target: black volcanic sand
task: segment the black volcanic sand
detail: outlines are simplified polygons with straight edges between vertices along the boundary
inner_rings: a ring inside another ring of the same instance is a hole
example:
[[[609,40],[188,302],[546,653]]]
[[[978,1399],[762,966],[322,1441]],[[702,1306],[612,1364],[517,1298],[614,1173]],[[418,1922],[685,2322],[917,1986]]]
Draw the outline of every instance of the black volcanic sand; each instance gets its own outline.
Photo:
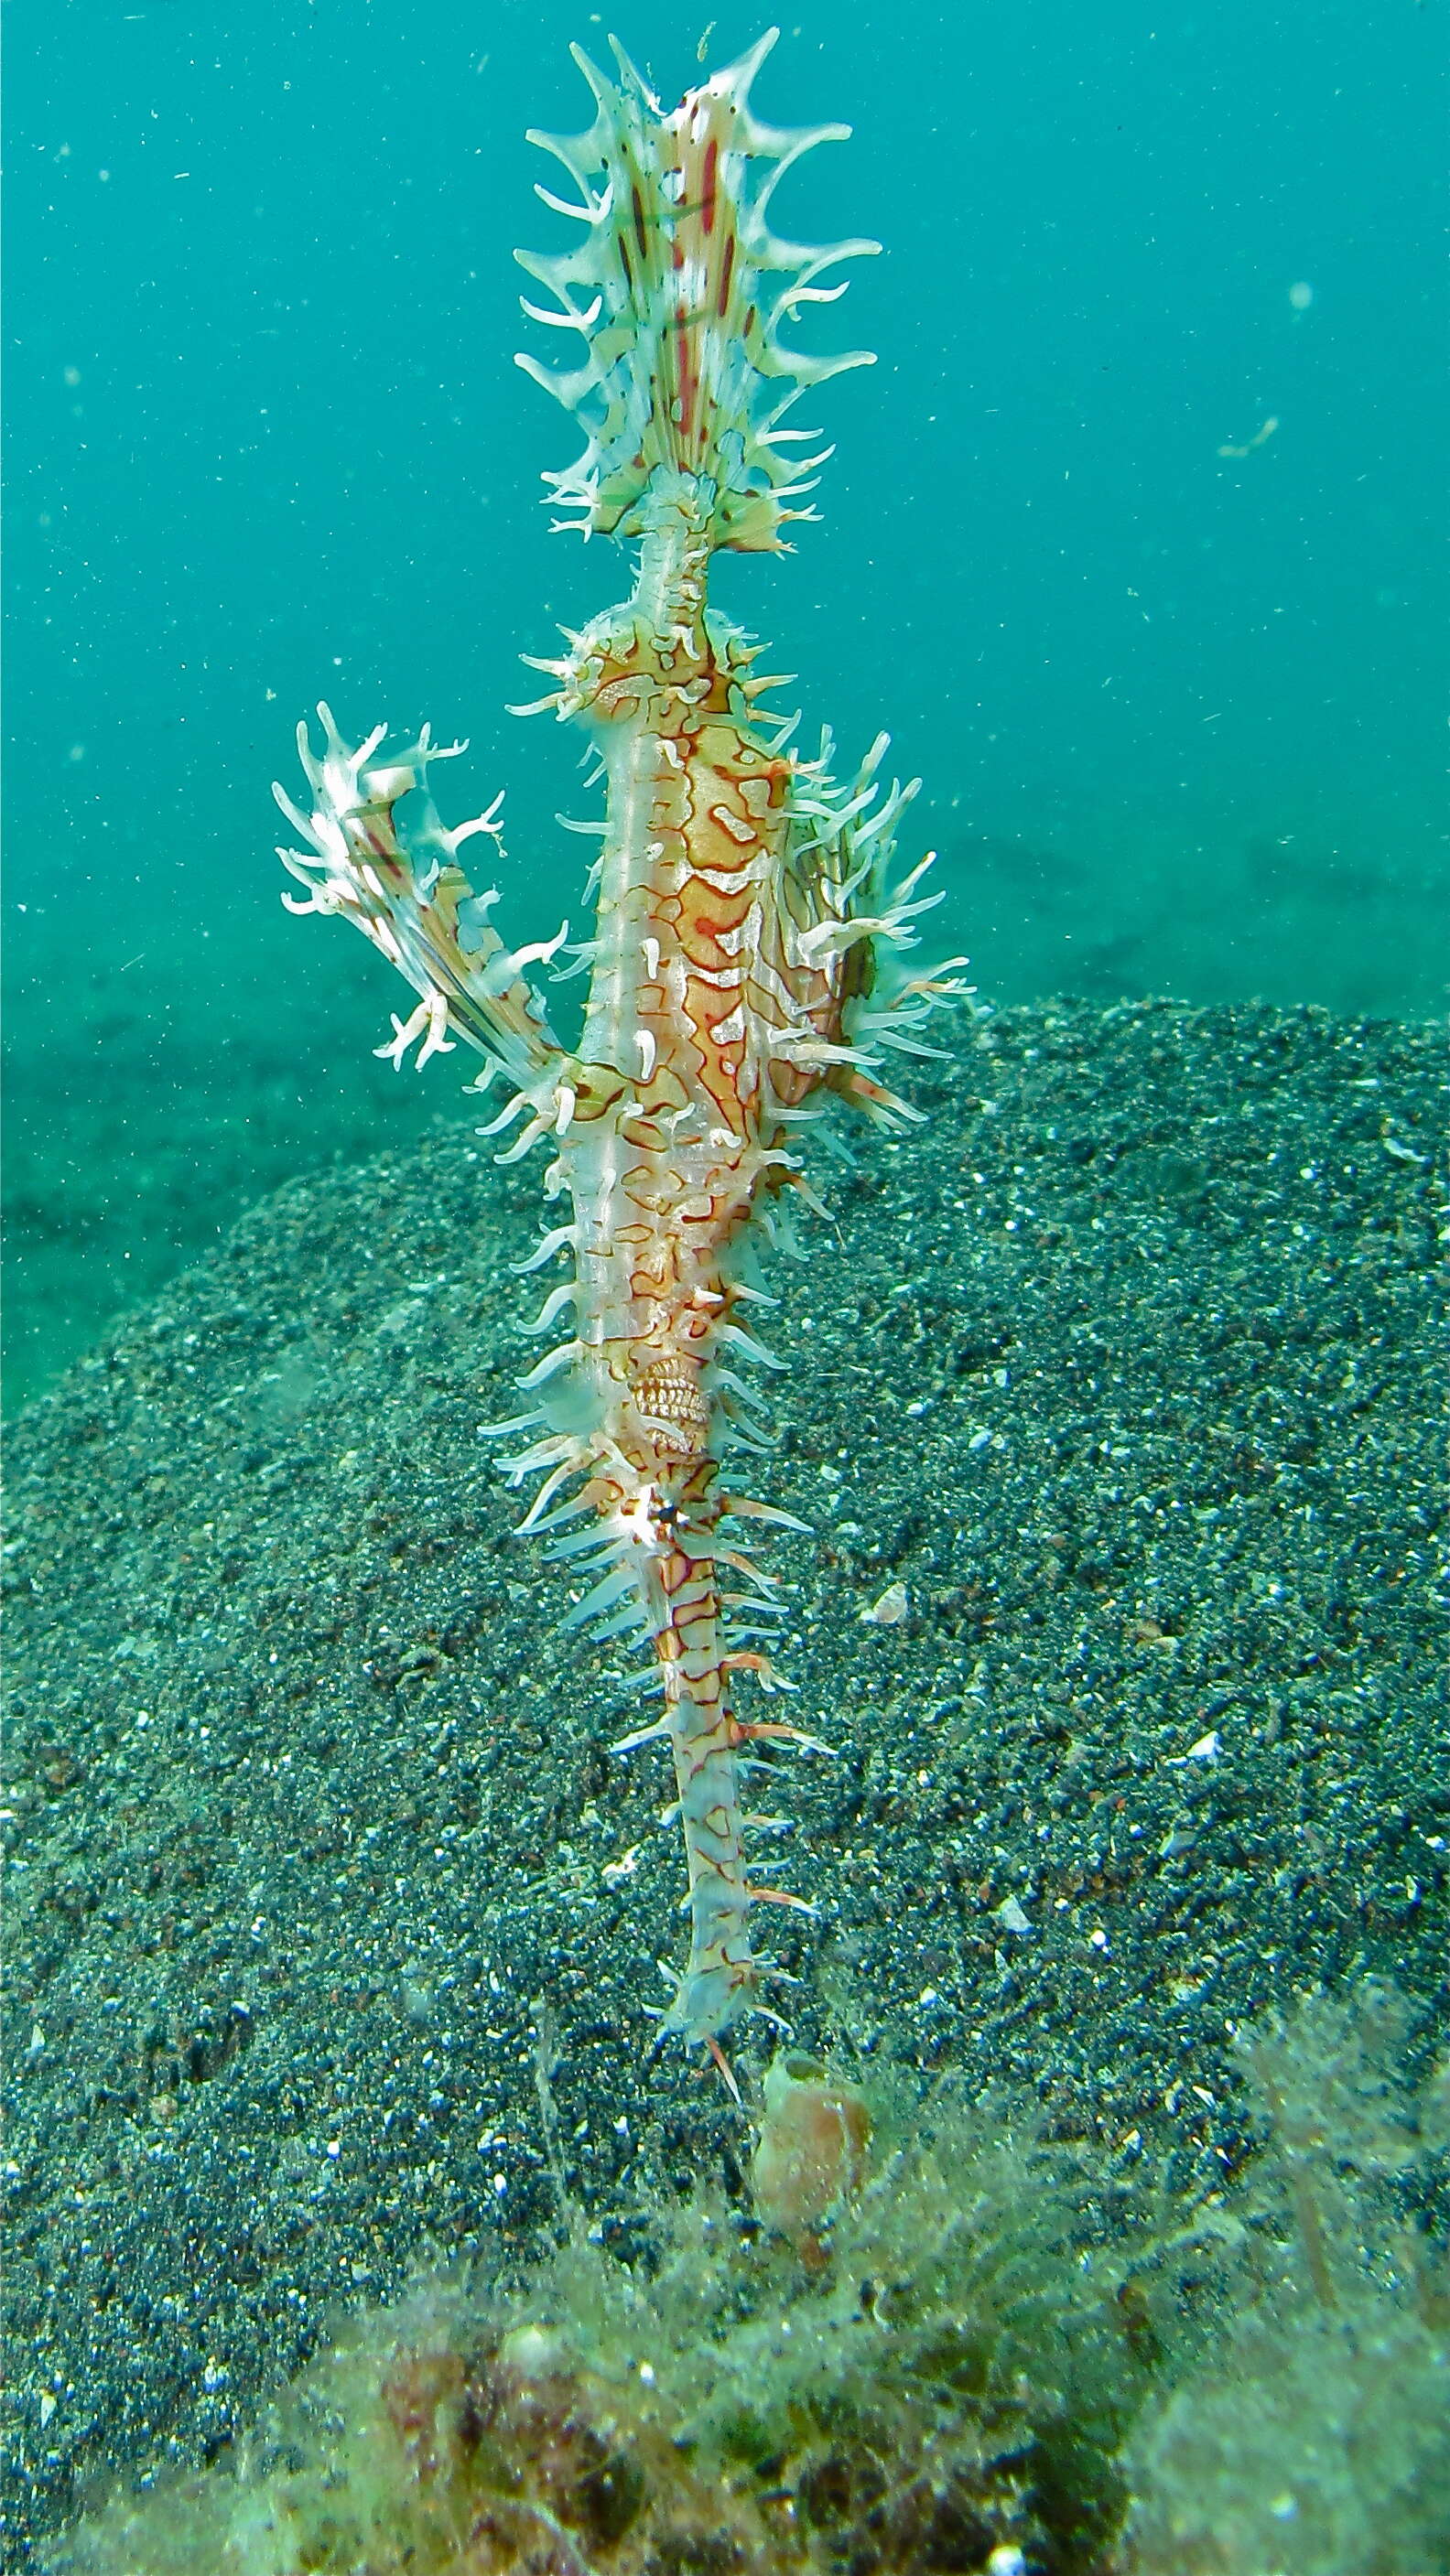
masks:
[[[79,2505],[98,2466],[210,2457],[311,2347],[341,2300],[392,2296],[422,2254],[525,2252],[548,2206],[534,2084],[538,1998],[558,2022],[561,2127],[576,2188],[624,2242],[650,2192],[732,2160],[744,2135],[717,2079],[642,2053],[661,1955],[680,1958],[681,1856],[657,1748],[619,1760],[621,1660],[558,1635],[567,1578],[522,1541],[478,1425],[517,1410],[518,1325],[550,1285],[509,1275],[541,1218],[537,1163],[498,1174],[466,1127],[407,1156],[288,1187],[23,1418],[11,1441],[9,2117],[12,2565]],[[791,1611],[780,1659],[800,1684],[789,1713],[841,1745],[838,1760],[794,1757],[771,1804],[796,1820],[781,1872],[822,1914],[761,1916],[801,1984],[780,1991],[801,2040],[1035,2089],[1061,2133],[1173,2153],[1180,2177],[1235,2161],[1245,2133],[1233,2029],[1297,1988],[1392,1973],[1431,2022],[1443,2012],[1450,1796],[1440,1744],[1444,1632],[1429,1586],[1440,1477],[1435,1167],[1447,1069],[1437,1034],[1308,1012],[1057,1005],[964,1025],[957,1060],[917,1085],[931,1123],[827,1179],[841,1230],[812,1226],[804,1266],[777,1262],[780,1451],[752,1487],[816,1524],[770,1548]],[[762,2064],[770,2034],[755,2023],[736,2042],[742,2072]]]

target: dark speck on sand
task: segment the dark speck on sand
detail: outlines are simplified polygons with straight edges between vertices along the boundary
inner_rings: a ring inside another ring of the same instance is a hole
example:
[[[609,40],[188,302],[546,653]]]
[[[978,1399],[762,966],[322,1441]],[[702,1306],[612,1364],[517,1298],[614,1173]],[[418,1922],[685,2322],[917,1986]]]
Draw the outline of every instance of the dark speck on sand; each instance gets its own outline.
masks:
[[[607,2235],[629,2227],[646,2193],[735,2154],[741,2126],[716,2077],[645,2053],[660,1956],[678,1956],[682,1861],[661,1758],[606,1750],[637,1719],[616,1658],[559,1635],[567,1578],[523,1540],[479,1427],[513,1411],[538,1284],[509,1273],[537,1236],[538,1172],[496,1172],[466,1127],[409,1155],[288,1187],[29,1412],[10,1442],[9,2066],[10,2563],[78,2510],[99,2474],[215,2455],[350,2299],[392,2297],[420,2259],[527,2252],[548,2205],[533,2078],[541,2013],[556,2027],[559,2118],[573,2185]],[[1165,2152],[1184,2175],[1233,2162],[1245,2120],[1232,2032],[1271,2002],[1377,1971],[1443,2013],[1450,1816],[1431,1554],[1441,1493],[1436,1161],[1447,1070],[1438,1034],[1296,1011],[1059,1004],[985,1018],[917,1089],[930,1123],[824,1178],[840,1220],[774,1269],[781,1448],[752,1488],[815,1525],[769,1552],[786,1586],[790,1714],[840,1753],[782,1763],[783,1881],[819,1905],[819,1921],[781,1914],[775,1944],[798,2039],[1035,2089],[1060,2133]],[[742,2071],[764,2062],[770,2033],[748,2023],[735,2044]]]

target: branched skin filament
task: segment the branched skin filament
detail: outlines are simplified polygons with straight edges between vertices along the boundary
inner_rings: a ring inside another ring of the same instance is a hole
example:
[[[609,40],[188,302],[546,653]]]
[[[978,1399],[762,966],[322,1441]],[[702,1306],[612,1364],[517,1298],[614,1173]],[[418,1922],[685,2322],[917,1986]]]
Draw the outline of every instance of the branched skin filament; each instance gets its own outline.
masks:
[[[570,1207],[521,1270],[573,1257],[530,1329],[544,1335],[567,1313],[571,1330],[520,1381],[529,1409],[496,1430],[525,1437],[501,1462],[512,1483],[542,1477],[524,1522],[585,1587],[565,1621],[601,1642],[640,1632],[661,1714],[614,1749],[668,1742],[687,1857],[690,1949],[658,2026],[709,2050],[729,2079],[720,2037],[775,1971],[751,1946],[756,1905],[803,1906],[790,1890],[760,1884],[746,1841],[781,1822],[744,1811],[742,1782],[784,1746],[829,1750],[789,1722],[736,1714],[736,1682],[786,1690],[768,1655],[777,1586],[725,1526],[791,1519],[720,1484],[725,1451],[768,1449],[764,1397],[739,1370],[780,1366],[738,1316],[766,1299],[754,1281],[752,1238],[764,1231],[791,1250],[790,1196],[819,1207],[796,1150],[832,1094],[888,1126],[918,1115],[878,1079],[884,1050],[931,1056],[919,1023],[962,985],[906,972],[925,866],[890,884],[894,822],[916,785],[878,787],[883,735],[849,784],[789,747],[796,723],[765,712],[756,648],[707,606],[712,552],[776,550],[818,456],[791,463],[782,418],[805,386],[860,359],[801,358],[778,336],[831,261],[875,244],[802,251],[770,236],[763,212],[779,169],[834,127],[789,134],[755,124],[747,96],[770,38],[666,114],[622,54],[617,88],[576,53],[597,102],[595,125],[579,139],[538,137],[571,171],[581,202],[542,195],[589,228],[581,250],[524,263],[559,300],[547,318],[584,337],[585,365],[559,379],[526,362],[588,433],[576,466],[546,478],[575,525],[638,541],[634,590],[541,667],[556,685],[530,708],[588,728],[607,793],[590,887],[598,905],[592,936],[508,948],[456,860],[468,836],[498,836],[498,807],[450,831],[431,802],[428,769],[447,753],[428,739],[378,760],[382,729],[351,751],[324,707],[321,757],[298,731],[311,808],[277,797],[307,847],[280,853],[308,896],[292,908],[345,914],[398,966],[421,998],[379,1054],[422,1061],[462,1041],[484,1059],[476,1090],[506,1076],[512,1093],[485,1136],[523,1122],[503,1162],[549,1140],[545,1195]],[[578,1048],[561,1046],[528,971],[562,950],[590,981]]]

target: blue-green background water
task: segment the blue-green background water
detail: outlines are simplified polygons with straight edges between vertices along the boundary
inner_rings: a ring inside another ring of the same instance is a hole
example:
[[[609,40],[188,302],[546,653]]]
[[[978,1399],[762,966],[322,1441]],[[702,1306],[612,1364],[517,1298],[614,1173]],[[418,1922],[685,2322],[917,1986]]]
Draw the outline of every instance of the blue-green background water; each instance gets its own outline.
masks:
[[[787,178],[775,212],[796,238],[875,233],[888,249],[815,324],[818,346],[871,345],[880,363],[823,389],[817,414],[838,450],[795,558],[722,565],[721,603],[761,632],[849,754],[884,724],[926,785],[910,837],[943,852],[945,940],[969,949],[985,993],[1251,995],[1419,1015],[1444,1006],[1446,856],[1441,761],[1442,312],[1436,262],[1444,10],[1400,0],[1162,9],[1136,0],[887,11],[849,1],[787,20],[755,105],[781,124],[846,119],[856,132]],[[580,808],[574,739],[502,711],[538,685],[516,662],[626,586],[614,549],[549,536],[538,475],[576,450],[575,429],[511,363],[546,336],[519,320],[512,245],[556,246],[567,228],[530,194],[554,175],[523,132],[588,122],[570,39],[600,53],[612,25],[671,104],[698,72],[706,9],[495,0],[487,9],[391,0],[250,0],[245,11],[178,0],[12,0],[8,13],[8,970],[11,993],[12,1387],[23,1395],[285,1172],[460,1114],[448,1065],[419,1093],[368,1058],[397,995],[356,939],[280,916],[268,781],[295,774],[290,728],[321,693],[357,733],[378,718],[472,736],[451,813],[508,790],[507,921],[542,936],[577,896],[580,848],[552,820]],[[759,33],[760,12],[722,7],[703,51],[715,67]]]

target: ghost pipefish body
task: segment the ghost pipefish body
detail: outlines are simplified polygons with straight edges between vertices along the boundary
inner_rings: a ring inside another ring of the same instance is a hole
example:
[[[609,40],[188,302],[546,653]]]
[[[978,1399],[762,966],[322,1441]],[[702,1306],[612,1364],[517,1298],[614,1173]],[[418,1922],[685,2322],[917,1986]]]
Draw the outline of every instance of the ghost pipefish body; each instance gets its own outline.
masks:
[[[918,1116],[880,1078],[886,1051],[933,1056],[920,1023],[962,985],[907,968],[928,860],[892,883],[893,826],[918,783],[878,785],[884,734],[848,782],[789,746],[795,722],[767,712],[757,647],[707,604],[714,552],[781,552],[827,453],[786,419],[803,392],[869,355],[804,356],[782,338],[802,308],[842,294],[824,275],[874,242],[806,249],[778,239],[765,220],[776,181],[804,152],[847,128],[773,129],[754,118],[749,93],[775,31],[667,112],[616,46],[617,83],[574,50],[596,107],[585,134],[531,137],[563,164],[577,195],[538,194],[580,230],[560,254],[516,254],[550,301],[524,311],[580,343],[579,365],[560,373],[518,361],[574,414],[586,443],[573,465],[545,476],[560,525],[633,543],[638,559],[631,595],[568,638],[537,707],[588,729],[607,793],[589,885],[597,920],[559,973],[589,972],[579,1043],[561,1045],[528,970],[555,960],[568,935],[511,949],[457,861],[469,836],[498,836],[498,801],[471,823],[445,828],[431,796],[430,770],[463,746],[386,749],[382,726],[351,749],[323,706],[321,753],[298,728],[310,806],[275,792],[306,848],[279,853],[307,892],[291,908],[347,916],[394,962],[420,998],[380,1054],[423,1061],[462,1042],[484,1058],[475,1089],[504,1078],[511,1095],[485,1136],[524,1122],[501,1162],[548,1141],[545,1195],[567,1209],[523,1269],[569,1260],[531,1329],[566,1333],[520,1381],[528,1409],[495,1429],[518,1442],[503,1464],[511,1482],[542,1478],[524,1522],[586,1587],[567,1621],[603,1641],[639,1631],[654,1650],[639,1684],[663,1705],[618,1751],[659,1740],[671,1749],[687,1862],[690,1947],[658,2029],[707,2048],[730,2079],[720,2038],[774,1971],[751,1943],[755,1908],[802,1900],[760,1880],[751,1832],[779,1821],[743,1811],[744,1781],[811,1737],[775,1716],[737,1714],[737,1686],[783,1688],[768,1655],[776,1587],[742,1542],[762,1524],[805,1525],[721,1482],[722,1455],[766,1449],[762,1396],[742,1369],[779,1366],[741,1317],[754,1302],[752,1236],[787,1241],[791,1199],[814,1200],[800,1151],[831,1093],[888,1127]]]

